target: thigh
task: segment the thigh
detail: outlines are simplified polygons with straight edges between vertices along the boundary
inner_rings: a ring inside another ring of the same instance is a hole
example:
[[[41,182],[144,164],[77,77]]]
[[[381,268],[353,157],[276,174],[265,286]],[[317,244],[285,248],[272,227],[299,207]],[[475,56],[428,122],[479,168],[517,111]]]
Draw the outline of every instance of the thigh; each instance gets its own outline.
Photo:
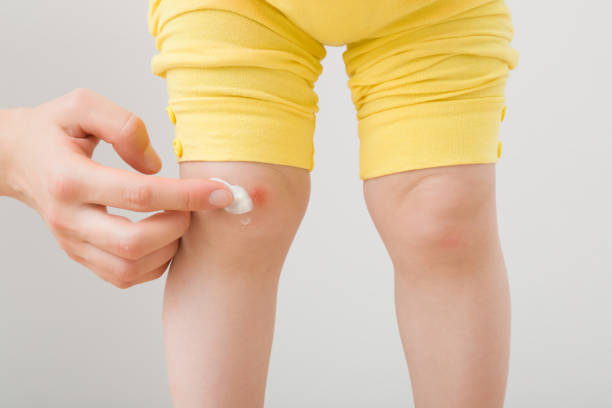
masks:
[[[509,72],[518,63],[518,53],[510,44],[513,34],[510,12],[503,0],[486,1],[480,0],[453,1],[435,0],[426,2],[413,2],[405,13],[400,9],[396,10],[397,15],[389,15],[389,22],[369,38],[348,45],[344,55],[353,100],[359,121],[361,178],[366,179],[404,171],[440,166],[497,162],[500,147],[498,139],[499,128],[505,109],[505,85]]]

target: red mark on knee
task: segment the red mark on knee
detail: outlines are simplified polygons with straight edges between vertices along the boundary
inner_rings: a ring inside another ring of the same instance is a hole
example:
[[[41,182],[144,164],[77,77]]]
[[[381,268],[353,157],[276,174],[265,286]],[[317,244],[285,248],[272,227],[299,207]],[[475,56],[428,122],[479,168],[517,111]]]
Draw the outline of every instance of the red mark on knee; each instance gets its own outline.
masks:
[[[449,232],[443,235],[440,241],[442,247],[447,249],[458,248],[465,248],[469,243],[466,236],[461,232],[455,231],[453,232]]]
[[[267,200],[268,193],[264,188],[260,187],[256,187],[249,192],[249,194],[254,205],[260,205],[264,204]]]

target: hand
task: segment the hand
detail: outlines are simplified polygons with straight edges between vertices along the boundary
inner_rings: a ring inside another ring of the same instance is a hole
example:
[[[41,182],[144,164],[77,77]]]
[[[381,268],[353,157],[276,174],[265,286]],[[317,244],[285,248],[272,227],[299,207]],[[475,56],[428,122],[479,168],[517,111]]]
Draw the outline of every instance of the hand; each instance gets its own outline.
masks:
[[[232,201],[232,193],[223,183],[207,180],[162,178],[104,166],[90,159],[100,139],[110,143],[123,160],[140,172],[151,174],[160,171],[161,161],[150,144],[146,129],[141,119],[91,91],[80,89],[32,109],[24,108],[0,111],[0,195],[7,195],[22,201],[37,211],[49,226],[64,251],[73,259],[90,269],[103,279],[120,288],[125,288],[161,277],[177,249],[179,240],[189,226],[191,210],[203,210],[228,206]],[[144,212],[164,210],[137,222],[107,212],[106,206]]]

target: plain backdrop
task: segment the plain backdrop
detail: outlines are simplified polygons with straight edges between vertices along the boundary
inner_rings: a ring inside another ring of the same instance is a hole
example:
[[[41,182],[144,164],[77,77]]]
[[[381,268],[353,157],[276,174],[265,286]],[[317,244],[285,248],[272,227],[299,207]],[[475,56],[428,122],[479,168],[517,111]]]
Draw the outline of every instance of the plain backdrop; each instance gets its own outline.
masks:
[[[522,54],[518,67],[511,74],[507,90],[508,111],[501,129],[503,152],[497,167],[497,191],[500,232],[511,284],[513,329],[507,407],[612,407],[612,364],[612,198],[610,178],[612,171],[611,67],[612,51],[611,7],[607,2],[510,1],[516,34],[512,45]],[[320,99],[315,138],[315,158],[310,205],[285,264],[280,286],[276,331],[268,381],[266,407],[412,407],[411,391],[394,314],[391,264],[365,208],[358,172],[357,125],[341,54],[345,47],[327,47],[323,73],[315,87]],[[161,302],[165,278],[124,291],[112,287],[64,254],[39,216],[22,203],[3,197],[0,201],[0,407],[170,407],[161,334]],[[162,176],[177,177],[178,169],[171,146],[173,128],[164,111],[167,99],[165,81],[151,74],[150,59],[157,52],[146,26],[146,1],[3,1],[0,10],[0,108],[36,105],[79,87],[91,88],[142,117],[164,162]],[[107,145],[100,146],[93,158],[114,167],[128,168]]]

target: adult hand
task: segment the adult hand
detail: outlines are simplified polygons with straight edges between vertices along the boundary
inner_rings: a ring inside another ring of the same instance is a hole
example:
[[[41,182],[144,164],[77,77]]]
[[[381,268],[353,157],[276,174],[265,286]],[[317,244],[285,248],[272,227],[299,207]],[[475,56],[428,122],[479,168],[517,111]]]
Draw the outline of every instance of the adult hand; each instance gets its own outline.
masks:
[[[123,160],[140,172],[150,174],[158,172],[162,163],[151,146],[145,126],[140,118],[91,91],[78,89],[68,94],[34,108],[23,108],[0,111],[0,194],[19,199],[37,211],[49,226],[64,251],[73,259],[87,267],[103,279],[120,288],[124,288],[161,277],[178,248],[178,240],[188,229],[191,210],[205,210],[228,206],[232,200],[232,192],[222,183],[208,180],[164,178],[107,167],[90,159],[100,139],[110,143]],[[107,206],[142,212],[164,210],[137,222],[107,212]]]

